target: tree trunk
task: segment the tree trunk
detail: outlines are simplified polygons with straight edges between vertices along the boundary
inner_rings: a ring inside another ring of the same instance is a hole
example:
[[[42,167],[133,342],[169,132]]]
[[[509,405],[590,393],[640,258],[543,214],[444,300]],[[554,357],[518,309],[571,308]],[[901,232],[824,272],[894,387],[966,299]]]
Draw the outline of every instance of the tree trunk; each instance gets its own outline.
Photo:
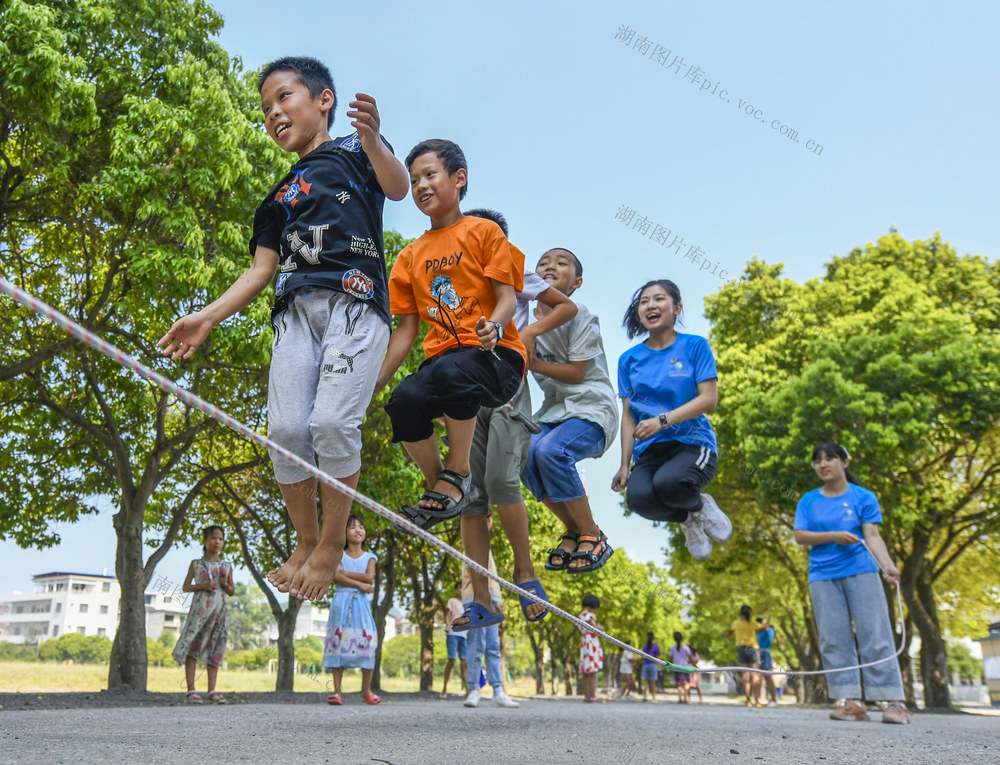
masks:
[[[123,496],[120,511],[112,518],[117,537],[116,574],[121,590],[119,623],[111,651],[108,681],[109,690],[128,688],[138,691],[147,691],[147,659],[145,605],[144,594],[146,583],[142,558],[143,550],[143,512],[136,508],[129,508],[126,500]]]
[[[921,636],[921,674],[924,685],[924,696],[925,708],[951,709],[950,693],[948,688],[947,657],[946,647],[937,617],[932,585],[931,574],[926,556],[929,549],[930,539],[926,532],[914,531],[912,551],[903,567],[901,579],[902,594],[909,610],[909,616]]]
[[[529,629],[527,632],[528,639],[534,655],[535,667],[534,673],[536,685],[536,694],[540,695],[544,695],[545,691],[544,680],[544,653],[542,643],[535,638],[534,631]]]
[[[434,654],[433,623],[428,624],[422,619],[419,625],[420,642],[421,650],[421,663],[420,686],[420,691],[428,691],[433,689]]]
[[[294,649],[294,634],[297,617],[303,602],[295,598],[289,596],[287,608],[276,618],[278,629],[278,664],[275,691],[293,691],[295,662]]]
[[[375,621],[377,633],[377,641],[374,666],[371,683],[371,687],[374,692],[381,692],[381,663],[382,653],[385,637],[385,626],[388,615],[392,607],[396,581],[396,575],[391,545],[388,553],[381,561],[382,565],[376,567],[374,586],[375,587],[373,616]]]

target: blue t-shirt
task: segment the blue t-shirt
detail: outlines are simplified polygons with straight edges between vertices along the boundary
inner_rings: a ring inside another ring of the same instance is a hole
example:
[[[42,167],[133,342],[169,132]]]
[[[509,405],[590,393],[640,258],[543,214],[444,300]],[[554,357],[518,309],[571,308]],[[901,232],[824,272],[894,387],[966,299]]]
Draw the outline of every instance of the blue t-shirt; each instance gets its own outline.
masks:
[[[665,349],[654,351],[643,342],[629,349],[620,357],[618,367],[618,385],[620,398],[629,398],[629,409],[636,424],[642,420],[654,417],[683,405],[696,397],[698,383],[718,377],[714,356],[707,340],[697,335],[678,333],[675,341]],[[675,441],[706,448],[718,454],[716,436],[706,416],[702,414],[691,420],[671,425],[647,439],[635,441],[634,454],[635,459],[654,442]]]
[[[757,640],[759,648],[763,650],[770,650],[772,645],[775,634],[774,628],[769,626],[766,629],[757,631]]]
[[[794,529],[816,532],[848,531],[863,539],[862,523],[881,524],[882,518],[878,500],[873,492],[854,484],[849,484],[846,492],[838,497],[826,497],[817,489],[808,492],[799,501],[796,511]],[[837,579],[878,570],[876,562],[861,543],[849,545],[831,542],[811,546],[809,554],[809,582]]]

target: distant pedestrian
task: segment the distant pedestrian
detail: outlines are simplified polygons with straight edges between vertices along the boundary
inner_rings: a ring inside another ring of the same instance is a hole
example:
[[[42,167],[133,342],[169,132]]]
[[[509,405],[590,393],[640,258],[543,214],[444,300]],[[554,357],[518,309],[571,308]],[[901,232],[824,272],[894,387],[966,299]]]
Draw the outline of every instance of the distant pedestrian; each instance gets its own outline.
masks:
[[[620,698],[628,698],[635,687],[633,661],[637,655],[634,652],[627,648],[622,651],[619,667]]]
[[[727,636],[735,634],[737,659],[738,664],[749,669],[758,669],[760,665],[756,635],[756,625],[751,619],[751,608],[747,605],[743,605],[740,610],[739,618],[733,621],[730,629],[726,632]],[[760,678],[756,672],[742,672],[742,681],[746,699],[745,703],[747,707],[760,707]]]
[[[760,669],[771,671],[773,667],[773,657],[771,649],[775,634],[775,630],[766,618],[757,617],[757,641],[759,650],[760,664]],[[770,707],[777,705],[777,694],[773,676],[765,673],[763,680],[768,701],[766,705]]]
[[[194,593],[189,613],[173,651],[176,662],[184,664],[187,684],[186,702],[203,704],[203,700],[195,690],[196,662],[205,661],[207,666],[208,700],[220,704],[227,703],[223,694],[215,690],[219,667],[224,657],[228,635],[228,618],[227,597],[234,594],[233,567],[220,557],[226,536],[220,526],[210,525],[203,529],[203,557],[191,562],[182,588],[184,592]]]
[[[330,606],[323,662],[324,668],[332,668],[334,691],[326,700],[330,705],[343,705],[342,688],[343,668],[348,667],[362,668],[362,701],[369,705],[381,705],[381,699],[370,690],[377,644],[377,631],[370,605],[373,592],[377,559],[374,554],[363,550],[362,546],[366,538],[366,529],[361,518],[354,514],[348,516],[346,531],[347,540],[339,569],[334,578],[336,590]]]
[[[641,680],[643,683],[643,701],[656,701],[656,686],[658,670],[658,665],[650,659],[644,657],[641,672]],[[651,656],[658,658],[660,657],[660,648],[655,641],[655,637],[653,632],[648,632],[646,642],[643,646],[643,652]]]
[[[579,670],[583,675],[583,687],[584,703],[605,703],[605,699],[597,696],[597,687],[598,673],[603,667],[603,649],[597,635],[579,626],[582,635]],[[597,629],[604,629],[596,620],[596,612],[600,605],[599,599],[591,594],[587,594],[582,601],[583,610],[579,618]]]
[[[699,697],[699,703],[703,702],[702,694],[700,688],[700,672],[695,672],[690,674],[689,679],[689,691],[688,696],[690,700],[690,690],[693,690],[697,692]],[[699,665],[700,659],[699,653],[696,650],[692,649],[692,654],[690,662],[691,665],[696,667]]]
[[[675,645],[670,647],[669,654],[671,663],[684,666],[690,666],[693,652],[689,645],[682,644],[683,634],[677,630],[674,634]],[[673,677],[678,694],[678,703],[689,703],[690,697],[689,681],[691,674],[687,672],[675,671]]]
[[[455,595],[446,602],[445,615],[447,662],[445,666],[441,699],[445,699],[447,695],[447,686],[455,660],[459,659],[460,677],[463,692],[467,690],[466,682],[467,666],[467,631],[454,631],[454,622],[463,615],[464,608],[461,600],[462,590],[462,585],[460,581],[456,586]]]
[[[814,448],[811,465],[825,485],[804,495],[797,506],[794,526],[795,542],[809,547],[809,586],[820,642],[820,648],[830,696],[846,700],[830,714],[836,720],[868,720],[867,709],[861,697],[861,677],[858,669],[834,670],[893,656],[895,649],[887,602],[878,572],[880,566],[887,582],[898,586],[901,577],[877,529],[882,517],[877,497],[870,491],[859,486],[848,470],[850,458],[844,447],[834,443],[823,443]],[[905,704],[899,664],[895,659],[864,668],[864,688],[869,699],[888,701],[882,716],[882,723],[909,724],[910,714]]]

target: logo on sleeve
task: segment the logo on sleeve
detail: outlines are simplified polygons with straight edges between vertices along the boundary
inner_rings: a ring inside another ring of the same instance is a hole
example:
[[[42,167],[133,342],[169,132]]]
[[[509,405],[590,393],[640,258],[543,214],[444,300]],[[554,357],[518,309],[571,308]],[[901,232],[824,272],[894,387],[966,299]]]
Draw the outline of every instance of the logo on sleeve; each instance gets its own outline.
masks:
[[[352,152],[358,152],[361,148],[361,142],[357,131],[343,140],[339,145],[340,147]]]
[[[344,273],[342,280],[342,287],[345,292],[355,297],[363,299],[370,299],[374,294],[374,283],[372,279],[358,269],[352,269]]]

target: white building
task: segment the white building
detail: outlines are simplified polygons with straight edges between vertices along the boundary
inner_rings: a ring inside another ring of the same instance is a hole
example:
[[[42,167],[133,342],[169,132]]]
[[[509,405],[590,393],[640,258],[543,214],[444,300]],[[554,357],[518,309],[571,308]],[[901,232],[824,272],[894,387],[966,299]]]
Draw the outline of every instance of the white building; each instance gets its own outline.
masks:
[[[15,643],[38,643],[73,632],[89,636],[100,635],[113,639],[116,633],[120,614],[120,587],[115,576],[61,572],[52,572],[33,577],[33,592],[0,596],[0,640]],[[165,630],[179,630],[187,616],[191,595],[176,588],[174,592],[152,591],[145,593],[146,626],[147,636],[157,640]]]
[[[0,615],[0,640],[16,643],[34,643],[74,632],[86,635],[105,635],[112,639],[118,626],[120,588],[114,576],[62,572],[51,572],[33,577],[34,588],[32,593],[16,593],[3,597],[2,602],[8,606],[7,614]]]

